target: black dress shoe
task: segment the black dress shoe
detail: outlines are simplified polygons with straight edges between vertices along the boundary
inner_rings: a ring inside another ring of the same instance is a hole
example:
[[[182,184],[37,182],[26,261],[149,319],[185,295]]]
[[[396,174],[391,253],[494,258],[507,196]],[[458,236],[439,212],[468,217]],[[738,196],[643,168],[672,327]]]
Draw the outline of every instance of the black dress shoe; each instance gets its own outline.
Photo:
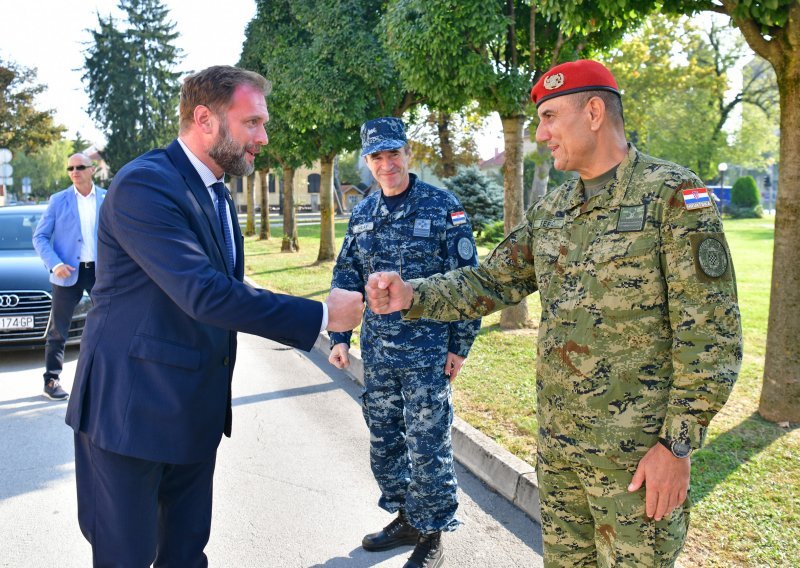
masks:
[[[443,546],[441,542],[441,532],[437,532],[430,534],[421,534],[414,550],[408,561],[405,563],[403,568],[440,568],[444,563]]]
[[[392,549],[399,546],[416,544],[420,536],[419,532],[407,522],[404,512],[400,511],[395,519],[382,530],[378,532],[366,535],[362,541],[362,546],[365,550],[372,551],[380,551]]]

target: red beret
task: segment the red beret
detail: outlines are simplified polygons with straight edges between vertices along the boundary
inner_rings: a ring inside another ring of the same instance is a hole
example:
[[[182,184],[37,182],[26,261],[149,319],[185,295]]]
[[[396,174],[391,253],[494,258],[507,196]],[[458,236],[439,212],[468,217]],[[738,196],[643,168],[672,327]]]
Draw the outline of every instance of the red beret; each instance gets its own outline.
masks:
[[[592,60],[579,60],[572,62],[562,63],[552,68],[541,77],[531,90],[531,100],[538,106],[546,100],[560,96],[583,91],[596,90],[606,90],[620,95],[616,81],[611,72],[600,63]]]

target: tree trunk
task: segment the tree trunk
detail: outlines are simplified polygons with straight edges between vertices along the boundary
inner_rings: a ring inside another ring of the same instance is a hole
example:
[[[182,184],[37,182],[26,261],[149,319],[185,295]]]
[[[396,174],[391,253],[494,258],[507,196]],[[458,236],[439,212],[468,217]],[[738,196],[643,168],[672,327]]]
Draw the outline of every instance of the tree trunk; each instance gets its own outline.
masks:
[[[271,237],[271,229],[269,221],[269,188],[268,179],[269,169],[259,170],[260,191],[260,201],[261,213],[259,239],[262,240],[269,240]]]
[[[513,116],[501,117],[503,128],[504,139],[505,161],[503,166],[504,184],[504,227],[506,236],[514,228],[521,223],[524,217],[522,172],[523,166],[523,128],[526,116],[520,114]],[[504,329],[516,329],[528,326],[528,320],[527,299],[523,299],[518,305],[507,308],[501,312],[500,327]]]
[[[533,179],[531,197],[531,204],[533,204],[546,194],[550,170],[552,166],[552,160],[550,151],[545,144],[537,144],[536,156],[537,155],[535,172]]]
[[[444,112],[437,112],[437,127],[439,138],[442,166],[442,174],[445,179],[453,177],[456,173],[455,156],[455,152],[453,148],[450,131],[450,124],[451,114]]]
[[[317,262],[335,260],[336,256],[335,245],[334,219],[333,196],[333,163],[334,155],[329,155],[321,158],[320,162],[321,166],[320,207],[320,244]]]
[[[244,234],[244,236],[253,236],[255,233],[254,206],[255,182],[255,172],[243,179],[245,186],[244,190],[246,206],[246,224]]]
[[[800,257],[797,250],[800,239],[800,104],[800,61],[796,61],[798,49],[794,48],[793,53],[786,56],[786,63],[780,71],[776,67],[780,97],[780,165],[776,212],[772,278],[764,376],[759,412],[765,419],[778,422],[800,422]]]
[[[283,167],[284,194],[283,203],[283,236],[281,252],[299,252],[299,243],[296,222],[296,215],[294,203],[294,181],[295,169],[290,167]]]

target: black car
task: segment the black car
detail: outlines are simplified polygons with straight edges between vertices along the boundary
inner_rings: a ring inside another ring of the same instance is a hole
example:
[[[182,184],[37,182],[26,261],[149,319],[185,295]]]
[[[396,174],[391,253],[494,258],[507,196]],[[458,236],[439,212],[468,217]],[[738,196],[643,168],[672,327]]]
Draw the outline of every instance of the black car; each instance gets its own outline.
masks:
[[[32,235],[46,208],[43,204],[18,206],[0,207],[0,349],[17,349],[40,348],[44,346],[50,321],[51,297],[52,286],[49,280],[49,273],[32,245]],[[75,311],[69,332],[68,345],[79,343],[91,301],[85,292]]]

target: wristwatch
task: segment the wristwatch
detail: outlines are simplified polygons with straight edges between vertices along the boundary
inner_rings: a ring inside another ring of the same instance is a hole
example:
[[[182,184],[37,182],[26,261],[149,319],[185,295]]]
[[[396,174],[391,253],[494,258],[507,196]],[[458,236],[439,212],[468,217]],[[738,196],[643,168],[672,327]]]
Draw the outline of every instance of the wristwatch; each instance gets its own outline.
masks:
[[[668,440],[664,438],[658,438],[658,442],[668,449],[677,458],[683,459],[690,456],[692,452],[692,449],[690,444],[684,441],[676,440]]]

